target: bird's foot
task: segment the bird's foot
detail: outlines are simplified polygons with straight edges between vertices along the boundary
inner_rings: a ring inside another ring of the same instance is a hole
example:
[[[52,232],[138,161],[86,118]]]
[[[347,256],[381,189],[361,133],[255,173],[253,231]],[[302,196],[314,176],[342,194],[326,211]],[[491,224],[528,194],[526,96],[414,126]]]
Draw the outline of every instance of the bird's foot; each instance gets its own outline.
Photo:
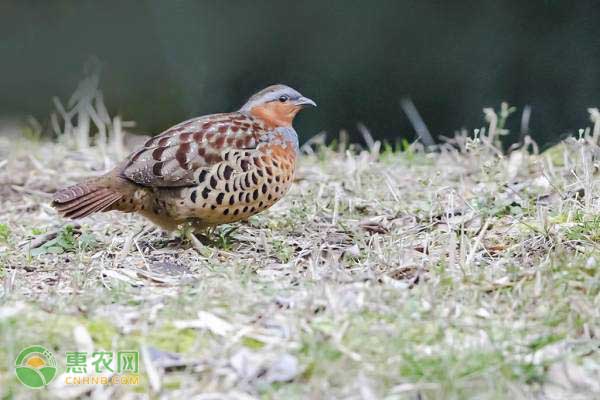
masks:
[[[231,248],[234,242],[232,238],[233,233],[239,228],[239,225],[227,225],[219,227],[208,227],[200,225],[197,221],[188,221],[182,226],[181,233],[181,237],[190,242],[195,249],[205,248],[208,246],[215,247],[220,249],[227,250]]]
[[[181,228],[180,233],[180,237],[183,242],[188,242],[198,251],[202,254],[206,252],[208,246],[214,245],[210,238],[211,234],[211,228],[207,228],[199,224],[198,221],[191,220],[184,223]]]

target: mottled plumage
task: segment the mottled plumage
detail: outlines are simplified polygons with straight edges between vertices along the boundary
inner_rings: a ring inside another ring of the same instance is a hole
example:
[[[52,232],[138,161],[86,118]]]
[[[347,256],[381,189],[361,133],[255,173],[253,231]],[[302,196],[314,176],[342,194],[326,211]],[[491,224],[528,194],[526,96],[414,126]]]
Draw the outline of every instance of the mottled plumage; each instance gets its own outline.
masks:
[[[237,112],[204,116],[183,122],[148,140],[143,147],[133,152],[127,159],[106,175],[62,190],[55,194],[53,205],[64,217],[79,218],[95,212],[115,210],[126,212],[138,212],[169,231],[186,221],[194,221],[197,226],[211,226],[245,219],[271,206],[287,192],[293,179],[298,149],[298,138],[291,124],[296,113],[305,106],[316,104],[285,85],[274,85],[256,94]]]

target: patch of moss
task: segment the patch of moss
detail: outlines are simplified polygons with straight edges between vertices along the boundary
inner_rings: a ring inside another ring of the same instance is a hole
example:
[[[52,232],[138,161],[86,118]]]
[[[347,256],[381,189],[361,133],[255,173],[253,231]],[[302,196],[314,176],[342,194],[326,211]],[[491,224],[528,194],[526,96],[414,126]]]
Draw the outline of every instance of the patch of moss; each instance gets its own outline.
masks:
[[[92,320],[87,323],[86,327],[96,346],[100,348],[110,349],[112,346],[113,338],[118,335],[117,329],[110,323],[106,320],[96,319],[97,320]]]
[[[189,352],[198,339],[199,336],[197,331],[193,329],[178,329],[171,324],[168,323],[150,332],[147,338],[148,343],[162,350],[180,353],[184,353]]]

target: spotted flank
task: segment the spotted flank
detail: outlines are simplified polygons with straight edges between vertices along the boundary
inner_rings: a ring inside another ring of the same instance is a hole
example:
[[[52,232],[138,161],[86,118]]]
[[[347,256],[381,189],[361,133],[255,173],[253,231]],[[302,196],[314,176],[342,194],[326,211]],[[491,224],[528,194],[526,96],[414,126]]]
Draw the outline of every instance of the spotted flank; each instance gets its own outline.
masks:
[[[281,198],[289,190],[294,174],[295,155],[276,145],[264,144],[253,150],[231,150],[223,152],[223,161],[216,164],[210,168],[203,168],[196,173],[197,186],[183,189],[179,197],[183,199],[184,204],[177,204],[177,198],[167,201],[167,209],[169,213],[179,219],[193,217],[210,224],[233,222],[250,216],[268,208]]]

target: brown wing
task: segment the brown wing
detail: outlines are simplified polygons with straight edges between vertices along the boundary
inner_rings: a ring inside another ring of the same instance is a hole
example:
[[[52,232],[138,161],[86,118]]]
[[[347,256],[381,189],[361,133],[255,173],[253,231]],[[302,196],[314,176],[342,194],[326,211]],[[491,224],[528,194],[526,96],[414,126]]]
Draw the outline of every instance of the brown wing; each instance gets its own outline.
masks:
[[[142,148],[131,155],[122,167],[121,174],[132,181],[141,185],[153,187],[180,187],[193,185],[199,171],[222,161],[223,149],[254,149],[259,143],[259,137],[264,131],[264,126],[257,120],[249,116],[239,113],[209,115],[183,122],[150,139]]]

